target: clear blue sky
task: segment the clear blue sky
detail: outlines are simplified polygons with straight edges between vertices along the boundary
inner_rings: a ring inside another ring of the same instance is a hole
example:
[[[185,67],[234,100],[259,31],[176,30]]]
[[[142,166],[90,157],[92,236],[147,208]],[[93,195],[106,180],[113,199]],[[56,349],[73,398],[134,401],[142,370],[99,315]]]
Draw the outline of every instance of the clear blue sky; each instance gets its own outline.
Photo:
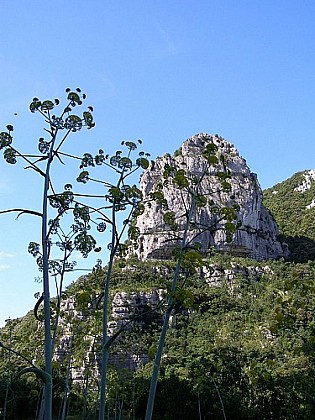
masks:
[[[9,123],[15,126],[15,143],[22,151],[29,152],[35,150],[37,138],[43,134],[41,120],[27,110],[29,102],[35,95],[42,99],[62,97],[65,87],[80,87],[87,93],[89,102],[95,109],[96,128],[87,135],[78,135],[73,146],[78,153],[85,151],[95,152],[99,147],[112,152],[123,140],[141,138],[152,157],[176,150],[185,139],[199,132],[217,133],[232,142],[246,159],[252,171],[257,173],[262,187],[267,188],[301,170],[315,168],[315,134],[315,0],[147,0],[83,1],[1,0],[0,5],[0,131]],[[22,315],[36,303],[33,294],[41,288],[33,280],[37,273],[35,262],[27,253],[27,242],[38,239],[39,229],[37,222],[26,216],[15,222],[15,215],[0,215],[0,326],[5,318]],[[23,207],[39,208],[40,184],[30,172],[24,171],[21,166],[10,167],[0,158],[0,208]]]

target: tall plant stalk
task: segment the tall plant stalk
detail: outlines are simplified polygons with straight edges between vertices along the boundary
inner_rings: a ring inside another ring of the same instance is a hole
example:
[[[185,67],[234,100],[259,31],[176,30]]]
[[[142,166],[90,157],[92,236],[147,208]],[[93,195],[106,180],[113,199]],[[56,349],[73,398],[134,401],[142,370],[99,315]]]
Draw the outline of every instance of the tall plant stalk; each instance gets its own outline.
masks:
[[[77,132],[84,126],[90,128],[94,126],[91,107],[80,117],[72,113],[74,106],[82,104],[79,87],[75,92],[66,88],[68,104],[58,117],[51,114],[52,109],[59,105],[59,99],[41,101],[37,98],[33,98],[29,108],[32,113],[37,112],[42,115],[49,128],[44,128],[50,137],[47,141],[41,136],[38,141],[38,150],[40,154],[23,154],[12,146],[13,138],[11,134],[14,128],[10,125],[7,126],[7,132],[0,132],[0,148],[3,152],[3,156],[7,163],[15,164],[19,158],[28,163],[27,169],[31,169],[44,178],[41,204],[42,212],[26,209],[17,208],[0,211],[0,213],[17,212],[21,214],[29,214],[39,216],[41,220],[41,243],[30,242],[28,250],[36,259],[39,269],[42,273],[43,293],[33,310],[38,321],[37,312],[40,302],[44,302],[44,348],[45,370],[41,370],[34,365],[21,371],[23,373],[33,372],[44,381],[44,390],[40,413],[38,419],[52,420],[52,358],[58,321],[63,278],[66,271],[71,271],[68,259],[72,251],[78,249],[85,257],[93,248],[95,240],[86,234],[86,225],[81,229],[82,233],[75,236],[75,231],[69,235],[65,235],[59,223],[63,215],[67,213],[73,200],[73,195],[70,184],[65,184],[65,192],[56,196],[51,177],[51,168],[54,160],[58,159],[62,164],[60,149],[71,132]],[[57,289],[59,301],[58,306],[58,313],[56,318],[54,339],[52,339],[51,328],[50,275],[61,277],[60,285]],[[63,258],[59,259],[51,257],[51,247],[56,244],[59,249],[63,251]],[[49,221],[49,205],[59,210],[57,216]],[[54,234],[58,234],[60,242],[53,243],[50,237]],[[64,132],[57,141],[57,137],[60,131]],[[45,169],[41,170],[41,164],[45,164]],[[75,222],[74,227],[83,225]],[[86,95],[82,93],[82,98],[85,99]],[[51,190],[52,195],[48,195]]]
[[[50,307],[50,296],[49,273],[49,238],[47,234],[48,228],[48,193],[50,185],[50,170],[53,159],[53,153],[57,130],[51,144],[46,167],[43,194],[42,217],[42,232],[41,236],[42,240],[43,277],[43,287],[44,309],[44,334],[45,370],[49,378],[49,379],[45,385],[44,394],[45,419],[50,420],[52,417],[52,353],[51,332],[51,328],[50,324],[51,320]]]
[[[214,230],[219,223],[224,223],[227,240],[231,240],[236,228],[237,208],[232,205],[228,206],[217,207],[212,198],[213,191],[203,191],[202,183],[211,166],[221,166],[218,178],[224,192],[230,192],[232,186],[225,180],[231,176],[226,165],[226,157],[220,154],[217,147],[210,138],[204,138],[206,145],[202,154],[204,159],[204,164],[199,176],[191,175],[185,167],[185,163],[177,164],[174,158],[170,164],[165,164],[163,175],[166,180],[158,185],[158,190],[150,194],[157,197],[166,211],[163,216],[163,220],[165,224],[170,226],[175,233],[173,238],[177,243],[179,238],[177,233],[178,227],[176,220],[178,216],[173,211],[169,211],[169,206],[162,192],[163,188],[168,188],[170,183],[181,198],[184,212],[185,221],[182,236],[177,254],[177,263],[171,286],[168,302],[155,356],[149,391],[145,420],[152,420],[155,397],[164,345],[171,315],[175,301],[175,295],[182,265],[196,269],[202,261],[202,256],[198,251],[198,247],[195,241],[203,232]],[[197,215],[197,209],[208,206],[213,210],[216,215],[215,222],[210,226],[206,226],[196,219]],[[188,236],[189,230],[193,230],[192,234]]]
[[[119,251],[123,234],[134,213],[140,204],[138,198],[133,204],[128,197],[123,197],[124,204],[123,208],[126,204],[131,205],[131,210],[127,219],[128,223],[125,223],[121,231],[118,234],[117,219],[117,213],[119,210],[123,196],[119,195],[113,194],[111,199],[112,203],[111,214],[111,228],[112,230],[110,248],[110,254],[105,283],[104,290],[103,318],[102,327],[102,363],[101,370],[100,393],[100,397],[99,420],[105,420],[106,397],[107,377],[109,353],[109,347],[112,343],[109,341],[108,332],[108,309],[110,289],[110,283],[112,275],[114,261],[115,257]],[[117,184],[112,190],[117,191],[126,190],[126,185],[124,184],[125,178],[131,174],[130,169],[131,169],[129,161],[128,165],[121,168],[120,175]],[[126,159],[130,160],[130,152],[136,148],[134,143],[130,143],[128,147],[129,151]],[[134,192],[140,199],[139,190],[135,187],[131,187],[134,188]],[[135,168],[138,169],[140,165],[138,163]]]
[[[173,279],[169,299],[168,301],[164,319],[163,324],[158,343],[157,351],[156,351],[151,379],[146,412],[145,420],[151,420],[153,413],[154,404],[158,379],[160,370],[161,359],[166,338],[166,334],[168,329],[171,313],[173,309],[175,292],[178,282],[182,261],[181,257],[178,259]],[[187,237],[191,218],[194,213],[196,205],[194,195],[192,197],[192,201],[187,219],[185,226],[180,248],[180,255],[182,256],[187,244]]]
[[[136,143],[127,141],[121,144],[127,148],[127,152],[124,156],[122,151],[117,151],[113,156],[105,155],[103,150],[99,150],[99,154],[94,157],[89,154],[85,154],[82,159],[80,167],[83,170],[77,178],[77,182],[87,183],[87,181],[95,182],[103,187],[106,187],[108,194],[104,195],[88,195],[89,198],[95,199],[100,198],[107,201],[108,205],[98,208],[93,208],[93,212],[97,214],[98,219],[102,221],[97,223],[97,229],[103,233],[108,225],[111,230],[111,238],[108,248],[110,252],[105,282],[102,295],[103,301],[102,326],[101,369],[100,384],[99,415],[99,420],[104,420],[105,416],[106,398],[107,376],[109,353],[109,348],[120,332],[112,337],[108,337],[108,309],[110,293],[110,286],[115,257],[124,253],[126,246],[122,242],[124,236],[128,231],[128,238],[136,238],[138,229],[132,223],[137,214],[141,213],[142,203],[142,192],[134,185],[128,185],[125,180],[140,168],[146,169],[149,165],[147,158],[149,155],[139,151],[139,156],[134,162],[131,158],[131,153],[138,148]],[[85,168],[90,166],[93,167],[103,165],[117,174],[117,183],[111,183],[90,177],[89,173]],[[117,214],[121,213],[126,217],[120,226]],[[142,143],[139,139],[138,144]]]
[[[112,247],[109,260],[106,277],[104,292],[103,316],[102,329],[102,346],[101,371],[100,392],[100,396],[99,419],[101,420],[105,419],[106,395],[107,378],[108,360],[109,355],[107,343],[108,341],[108,334],[107,330],[108,326],[108,308],[110,285],[110,279],[111,279],[114,260],[114,255],[116,237],[115,232],[115,224],[113,224],[112,229],[112,237],[111,241]],[[112,214],[113,222],[115,222],[115,211],[113,206]]]

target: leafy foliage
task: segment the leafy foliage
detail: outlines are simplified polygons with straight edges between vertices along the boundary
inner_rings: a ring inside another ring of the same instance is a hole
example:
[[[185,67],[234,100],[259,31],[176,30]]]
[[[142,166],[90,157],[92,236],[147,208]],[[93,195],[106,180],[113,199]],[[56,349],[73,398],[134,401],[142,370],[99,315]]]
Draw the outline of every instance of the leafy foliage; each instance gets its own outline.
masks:
[[[165,349],[157,391],[154,416],[161,419],[185,419],[198,418],[198,411],[205,418],[223,418],[223,408],[227,418],[258,419],[312,419],[314,408],[315,331],[314,326],[315,267],[313,263],[297,264],[279,261],[264,263],[242,259],[232,259],[218,255],[203,261],[203,269],[191,275],[184,267],[181,273],[182,278],[186,278],[185,287],[178,289]],[[163,297],[160,306],[129,306],[129,316],[135,317],[110,350],[110,368],[108,376],[107,410],[114,415],[115,410],[120,410],[124,418],[144,418],[153,355],[164,312]],[[97,294],[101,292],[107,272],[102,271],[80,278],[66,290],[67,302],[74,302],[74,309],[64,307],[62,315],[65,331],[59,335],[64,338],[70,324],[74,338],[73,365],[81,368],[88,381],[89,397],[86,410],[91,419],[96,418],[94,393],[97,374],[97,353],[101,349],[96,344],[101,333],[101,309],[96,306]],[[149,294],[154,290],[168,290],[176,265],[171,262],[143,262],[130,259],[117,261],[113,269],[111,300],[118,293],[125,292],[127,306],[134,295]],[[34,355],[40,366],[42,357],[36,336],[40,324],[30,314],[21,320],[12,320],[1,332],[1,341],[8,343],[11,335],[12,343],[25,355]],[[84,402],[82,391],[85,381],[79,382],[70,380],[70,414],[82,413]],[[0,371],[4,390],[9,371],[16,372],[23,366],[18,357],[12,355],[10,365],[4,349],[0,349]],[[56,367],[55,375],[63,375],[67,358],[63,356]],[[142,360],[135,371],[127,369],[135,358]],[[62,387],[56,387],[56,394],[56,401],[61,401]],[[17,390],[21,404],[27,396]],[[9,410],[19,410],[15,399]]]
[[[315,259],[315,208],[310,204],[313,202],[315,194],[315,182],[309,184],[309,188],[302,191],[298,189],[305,181],[304,172],[299,172],[287,180],[264,191],[264,202],[266,206],[272,213],[279,227],[280,236],[280,240],[288,244],[291,255],[291,259],[298,262],[305,262]]]

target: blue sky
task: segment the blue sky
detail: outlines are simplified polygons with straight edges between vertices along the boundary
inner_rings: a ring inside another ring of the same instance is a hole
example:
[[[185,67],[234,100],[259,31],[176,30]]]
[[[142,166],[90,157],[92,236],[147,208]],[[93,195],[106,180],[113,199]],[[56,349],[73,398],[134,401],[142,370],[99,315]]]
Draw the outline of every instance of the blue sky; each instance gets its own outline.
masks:
[[[315,2],[311,0],[188,0],[62,1],[47,2],[31,0],[1,0],[0,5],[0,131],[9,123],[15,126],[15,145],[26,152],[35,151],[37,138],[43,134],[41,119],[28,111],[28,104],[34,96],[44,99],[62,97],[65,87],[80,87],[88,94],[88,101],[95,109],[96,128],[87,134],[80,133],[70,145],[76,153],[95,152],[100,148],[110,152],[119,147],[120,141],[142,139],[146,150],[154,157],[176,150],[186,138],[199,132],[217,133],[232,142],[246,159],[252,171],[257,173],[261,186],[267,188],[301,170],[314,168],[315,134],[314,102],[315,92]],[[38,275],[34,261],[27,253],[27,244],[39,237],[38,221],[26,216],[17,221],[11,214],[0,216],[0,326],[5,319],[22,315],[36,303],[33,294],[41,288],[33,279]],[[20,166],[10,167],[0,159],[0,208],[27,207],[38,209],[41,190],[40,180]],[[72,176],[63,169],[61,175],[66,178]]]

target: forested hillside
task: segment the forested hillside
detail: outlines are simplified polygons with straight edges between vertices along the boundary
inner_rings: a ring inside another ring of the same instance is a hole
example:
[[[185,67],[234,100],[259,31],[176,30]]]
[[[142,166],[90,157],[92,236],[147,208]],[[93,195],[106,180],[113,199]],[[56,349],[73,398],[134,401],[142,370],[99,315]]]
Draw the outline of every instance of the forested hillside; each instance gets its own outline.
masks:
[[[298,264],[280,261],[264,263],[246,259],[232,259],[218,254],[203,262],[203,267],[194,272],[188,269],[181,272],[186,285],[178,290],[161,369],[154,414],[154,419],[312,419],[315,407],[314,393],[315,381],[315,325],[314,318],[315,296],[315,266],[313,262]],[[144,417],[149,382],[163,310],[163,292],[167,290],[174,267],[172,262],[141,262],[134,259],[117,261],[114,269],[112,303],[121,299],[115,309],[112,304],[111,318],[115,328],[124,330],[110,350],[111,366],[107,399],[108,418],[140,419]],[[96,299],[103,283],[105,271],[79,278],[65,293],[67,298],[62,314],[59,346],[54,357],[54,411],[56,419],[62,407],[62,399],[67,395],[68,419],[96,418],[97,376],[99,366],[100,308]],[[19,378],[16,373],[28,364],[21,357],[1,349],[1,407],[6,400],[7,418],[33,419],[40,400],[40,383],[31,373]],[[9,322],[1,332],[1,340],[28,358],[42,365],[42,325],[31,312],[25,318]],[[160,290],[160,303],[149,301],[153,290]],[[69,395],[64,391],[69,385]],[[143,295],[148,298],[144,305]]]
[[[264,202],[266,206],[272,213],[278,225],[280,234],[280,239],[288,244],[291,254],[291,258],[295,261],[302,262],[315,259],[315,209],[314,202],[315,192],[314,171],[303,171],[295,174],[290,178],[264,191]]]

